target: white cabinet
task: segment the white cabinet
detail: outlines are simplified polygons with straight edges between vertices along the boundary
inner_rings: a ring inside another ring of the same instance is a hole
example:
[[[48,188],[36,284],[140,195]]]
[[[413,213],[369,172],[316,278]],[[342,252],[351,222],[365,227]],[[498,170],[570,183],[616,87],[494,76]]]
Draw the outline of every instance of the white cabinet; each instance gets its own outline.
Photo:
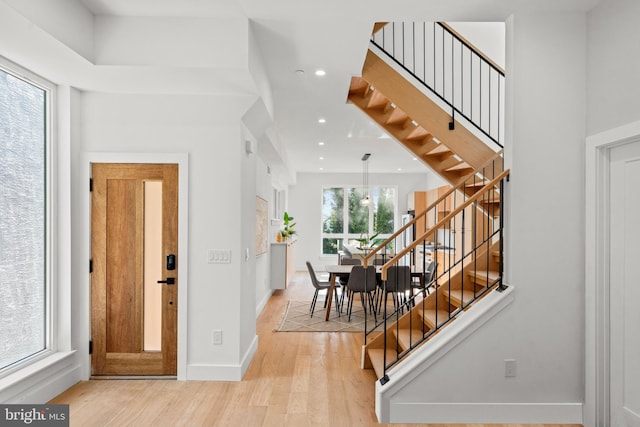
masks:
[[[271,289],[286,289],[289,282],[292,278],[295,270],[294,248],[296,240],[279,243],[271,243],[271,250],[270,258],[271,266]]]

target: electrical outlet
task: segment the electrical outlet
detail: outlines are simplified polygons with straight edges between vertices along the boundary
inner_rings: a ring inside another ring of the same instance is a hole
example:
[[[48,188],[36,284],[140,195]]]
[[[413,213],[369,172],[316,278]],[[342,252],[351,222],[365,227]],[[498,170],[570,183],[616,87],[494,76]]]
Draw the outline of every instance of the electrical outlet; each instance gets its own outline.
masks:
[[[506,359],[504,360],[505,366],[505,372],[504,376],[507,377],[516,377],[516,360],[514,359]]]
[[[222,343],[222,331],[220,330],[213,330],[213,345],[221,345]]]

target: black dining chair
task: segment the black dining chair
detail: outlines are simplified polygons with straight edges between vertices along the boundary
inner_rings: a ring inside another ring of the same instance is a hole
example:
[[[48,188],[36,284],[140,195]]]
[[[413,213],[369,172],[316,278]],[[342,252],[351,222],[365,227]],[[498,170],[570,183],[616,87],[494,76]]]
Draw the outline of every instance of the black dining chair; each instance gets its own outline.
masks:
[[[395,311],[402,307],[402,311],[404,310],[404,306],[407,302],[407,292],[411,290],[412,281],[411,274],[411,270],[409,266],[392,266],[387,271],[387,278],[383,285],[384,297],[379,300],[384,300],[385,308],[388,300],[388,295],[392,294]]]
[[[418,282],[412,282],[411,285],[412,291],[417,290],[422,292],[424,299],[430,292],[430,287],[435,278],[438,263],[436,261],[432,261],[427,267],[424,273]]]
[[[373,294],[376,290],[376,270],[374,266],[364,267],[360,265],[355,265],[352,269],[349,276],[346,287],[346,291],[348,294],[347,309],[348,319],[350,322],[352,313],[354,297],[356,293],[360,294],[363,309],[366,311],[368,305],[369,309],[374,316],[374,320],[377,321],[375,306],[373,298]]]
[[[328,291],[330,287],[330,281],[319,281],[311,264],[308,260],[306,263],[308,269],[312,284],[315,289],[314,295],[309,309],[311,317],[313,317],[314,312],[319,292],[325,290],[326,292],[324,306],[326,309],[327,303]],[[336,309],[340,314],[340,306],[337,293],[337,289],[341,286],[336,282],[334,292],[336,303]]]

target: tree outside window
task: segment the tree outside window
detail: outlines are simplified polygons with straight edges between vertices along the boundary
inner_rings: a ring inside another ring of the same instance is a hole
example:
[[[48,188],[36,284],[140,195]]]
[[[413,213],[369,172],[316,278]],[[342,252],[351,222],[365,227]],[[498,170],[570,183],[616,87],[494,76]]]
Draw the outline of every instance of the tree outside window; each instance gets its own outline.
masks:
[[[395,219],[397,215],[396,191],[395,187],[373,187],[368,190],[374,203],[367,206],[360,204],[364,196],[361,188],[353,187],[324,187],[323,192],[322,217],[322,255],[336,254],[341,250],[344,243],[357,244],[356,239],[364,235],[372,235],[379,232],[379,238],[385,238],[391,235],[395,230]]]

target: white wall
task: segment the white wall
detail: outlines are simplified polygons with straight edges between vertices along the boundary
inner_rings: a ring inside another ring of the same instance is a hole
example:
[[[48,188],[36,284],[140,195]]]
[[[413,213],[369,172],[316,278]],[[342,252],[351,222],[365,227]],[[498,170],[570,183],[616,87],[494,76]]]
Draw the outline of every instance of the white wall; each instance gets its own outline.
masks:
[[[82,97],[82,125],[80,137],[83,152],[160,153],[189,153],[189,260],[180,260],[189,270],[188,289],[188,344],[187,379],[237,379],[238,369],[252,338],[242,307],[249,305],[255,324],[255,281],[251,281],[252,273],[245,273],[244,248],[250,247],[248,234],[252,230],[243,231],[242,218],[251,216],[248,226],[255,223],[255,177],[244,180],[241,174],[251,168],[246,162],[240,123],[241,116],[254,100],[249,97],[236,97],[157,95],[140,95],[85,93]],[[207,249],[231,249],[231,264],[207,264]],[[223,343],[219,346],[212,346],[212,329],[223,330]],[[89,240],[89,229],[80,231],[76,244]],[[87,207],[75,206],[79,212]]]
[[[504,69],[505,67],[505,22],[448,22],[457,32],[490,58],[498,65]]]
[[[64,0],[43,1],[39,0],[4,0],[7,4],[29,17],[30,21],[40,27],[80,55],[90,61],[94,59],[93,51],[94,47],[94,40],[93,29],[94,17],[81,3]]]
[[[321,237],[322,223],[321,211],[322,205],[322,188],[327,185],[354,186],[358,188],[362,185],[362,173],[344,174],[314,173],[298,173],[296,185],[289,187],[288,206],[288,213],[296,218],[296,228],[298,241],[295,248],[295,261],[297,270],[306,270],[305,262],[309,261],[321,271],[325,264],[337,264],[337,256],[321,257]],[[369,180],[370,187],[383,185],[398,186],[398,214],[406,213],[407,208],[407,196],[410,191],[423,191],[441,185],[441,180],[432,173],[427,171],[425,166],[425,174],[371,174]],[[359,168],[360,164],[355,164],[353,168]],[[388,143],[394,143],[391,139]]]
[[[240,144],[235,144],[236,150],[240,149],[240,193],[241,197],[239,215],[240,224],[238,224],[241,243],[239,258],[240,275],[239,298],[239,345],[240,367],[238,379],[243,375],[257,349],[258,339],[256,333],[256,310],[255,305],[256,283],[256,174],[257,156],[254,149],[248,151],[245,144],[249,141],[254,148],[256,141],[251,139],[249,130],[243,126],[241,130],[241,137]],[[234,287],[234,279],[229,282]]]
[[[77,350],[76,354],[65,358],[64,369],[73,372],[51,382],[54,386],[37,394],[50,397],[60,392],[62,387],[89,376],[89,278],[87,267],[89,234],[86,173],[86,153],[187,153],[189,160],[189,190],[188,247],[190,257],[179,260],[189,273],[188,292],[185,310],[189,330],[178,339],[189,343],[178,368],[190,379],[239,379],[257,346],[255,331],[257,281],[264,283],[266,271],[258,277],[255,266],[255,234],[256,156],[246,156],[244,141],[250,137],[240,125],[247,109],[256,103],[255,86],[270,99],[270,90],[258,52],[248,59],[248,18],[234,18],[214,27],[206,24],[217,22],[215,18],[162,20],[105,18],[96,20],[82,8],[75,8],[63,0],[53,2],[62,7],[41,8],[43,0],[0,2],[0,54],[63,86],[64,102],[60,102],[59,121],[61,137],[60,164],[64,166],[58,182],[59,226],[59,247],[55,249],[59,258],[61,350]],[[94,59],[94,48],[100,61],[169,65],[165,68],[129,67],[96,67],[84,58]],[[231,249],[231,264],[207,264],[207,249]],[[166,29],[181,28],[184,46],[178,47],[178,39],[164,40],[148,35],[162,26]],[[178,57],[187,65],[212,65],[197,79],[181,78],[188,69],[175,62]],[[125,33],[135,27],[135,33],[144,32],[137,45],[112,33],[121,30]],[[223,330],[223,345],[212,346],[212,329]],[[212,50],[206,39],[225,45]],[[249,59],[256,83],[249,81]],[[233,44],[219,34],[234,34]],[[171,59],[166,54],[167,45],[175,51]],[[208,95],[220,88],[226,96]],[[248,262],[244,256],[246,248],[250,251]]]
[[[602,181],[607,173],[601,166],[605,161],[600,159],[609,155],[603,148],[608,144],[637,135],[640,118],[640,92],[638,88],[638,76],[640,72],[640,57],[637,53],[640,40],[637,26],[640,21],[640,3],[633,0],[605,0],[588,13],[587,79],[587,134],[591,137],[586,142],[587,176],[587,213],[585,277],[586,281],[585,405],[584,427],[593,427],[607,424],[609,414],[606,409],[609,404],[608,344],[608,280],[606,254],[610,251],[606,243],[607,227],[602,225],[608,221],[603,216],[606,210],[600,200],[600,196],[605,199],[607,191]]]
[[[553,422],[582,423],[584,347],[584,196],[584,164],[586,56],[586,15],[581,13],[552,14],[538,13],[518,13],[507,21],[507,61],[508,79],[506,163],[512,170],[510,181],[507,185],[505,247],[506,282],[515,288],[515,301],[469,339],[441,359],[395,397],[396,401],[431,403],[435,402],[469,404],[456,407],[461,416],[474,413],[473,422],[532,423]],[[517,377],[504,378],[504,359],[516,359]],[[440,422],[424,414],[423,422]],[[518,404],[518,410],[513,412],[511,404]]]
[[[640,73],[640,56],[637,51],[640,44],[640,33],[637,26],[640,21],[640,2],[633,0],[606,0],[591,11],[588,18],[588,50],[587,63],[588,67],[587,80],[588,94],[587,101],[587,134],[592,135],[622,125],[636,121],[640,116],[640,90],[638,86],[638,77]]]

